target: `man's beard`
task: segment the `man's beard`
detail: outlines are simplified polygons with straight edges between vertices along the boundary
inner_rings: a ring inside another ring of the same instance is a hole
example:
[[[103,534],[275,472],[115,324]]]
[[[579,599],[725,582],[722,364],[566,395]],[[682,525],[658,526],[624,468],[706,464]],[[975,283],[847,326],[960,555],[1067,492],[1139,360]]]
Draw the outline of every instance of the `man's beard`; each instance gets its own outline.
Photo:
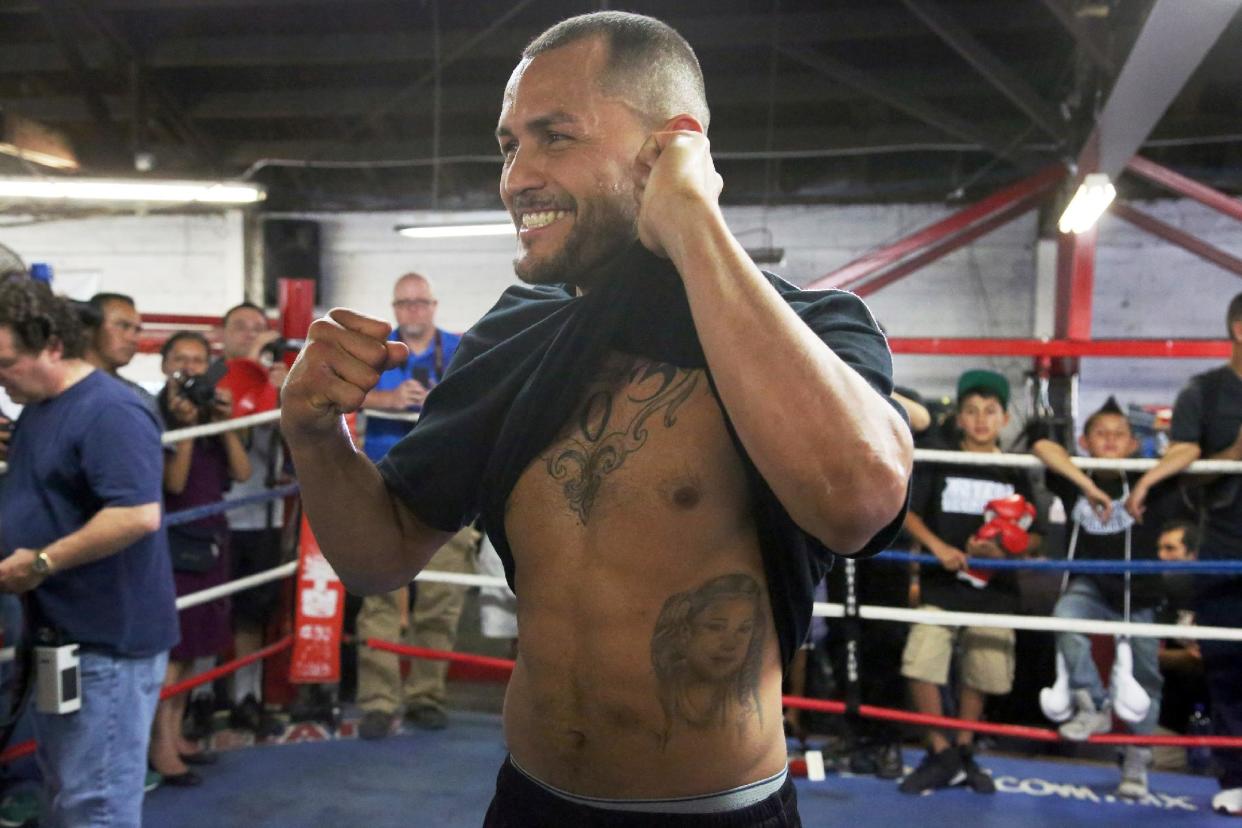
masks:
[[[426,334],[428,325],[425,324],[421,325],[405,325],[400,327],[400,334],[403,339],[419,339]]]
[[[595,199],[587,213],[579,212],[575,214],[575,225],[561,249],[547,260],[527,262],[524,266],[520,257],[514,260],[514,270],[519,279],[529,284],[550,284],[565,283],[587,288],[592,287],[599,267],[622,250],[637,238],[637,208],[629,198]]]

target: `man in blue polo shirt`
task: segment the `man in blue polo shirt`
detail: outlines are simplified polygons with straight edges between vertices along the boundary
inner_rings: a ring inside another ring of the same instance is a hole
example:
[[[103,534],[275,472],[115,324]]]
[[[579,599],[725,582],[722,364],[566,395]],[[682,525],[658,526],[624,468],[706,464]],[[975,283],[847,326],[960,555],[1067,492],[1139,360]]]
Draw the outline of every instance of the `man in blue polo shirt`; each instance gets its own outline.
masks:
[[[367,415],[364,451],[371,460],[378,462],[396,442],[412,428],[411,420],[383,417],[383,413],[405,413],[418,411],[431,388],[440,380],[460,341],[460,335],[445,331],[435,326],[437,303],[430,280],[421,274],[411,272],[399,277],[394,286],[392,306],[397,321],[389,339],[406,343],[410,355],[405,364],[384,372],[375,388],[367,394],[364,409],[380,413]]]
[[[367,394],[364,406],[368,411],[363,450],[376,463],[413,427],[411,419],[384,418],[383,413],[417,413],[431,388],[439,382],[460,341],[460,336],[434,326],[437,303],[430,280],[417,273],[406,273],[395,282],[392,305],[397,323],[389,339],[407,344],[410,355],[405,364],[384,372],[375,388]],[[442,729],[447,723],[445,711],[447,662],[418,659],[412,661],[403,687],[396,655],[362,647],[358,660],[358,703],[363,715],[358,734],[365,739],[380,739],[389,733],[397,708],[404,702],[406,722],[423,729]],[[409,608],[408,586],[388,594],[365,597],[357,618],[358,635],[364,639],[373,637],[433,649],[453,650],[465,595],[463,587],[422,581],[418,586],[412,613]],[[468,526],[436,554],[427,567],[434,570],[474,572],[472,555],[480,536]]]
[[[44,790],[40,826],[139,826],[150,729],[170,649],[179,639],[170,561],[161,521],[162,452],[157,418],[135,393],[82,359],[85,339],[77,314],[42,283],[18,275],[0,281],[0,384],[14,401],[24,405],[9,443],[7,474],[0,495],[0,592],[27,595],[28,626],[37,643],[79,645],[81,709],[63,714],[36,712],[33,717]]]

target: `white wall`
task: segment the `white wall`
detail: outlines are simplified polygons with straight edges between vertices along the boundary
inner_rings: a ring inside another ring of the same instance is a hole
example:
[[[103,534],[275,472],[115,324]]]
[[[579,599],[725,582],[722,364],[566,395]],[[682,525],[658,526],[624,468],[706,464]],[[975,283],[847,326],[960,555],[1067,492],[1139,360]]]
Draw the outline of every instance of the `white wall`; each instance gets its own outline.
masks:
[[[123,217],[51,222],[23,227],[0,227],[0,242],[17,250],[27,261],[50,261],[62,288],[79,295],[99,290],[131,293],[145,312],[216,314],[243,298],[244,236],[240,211],[212,215]],[[505,237],[422,241],[399,237],[393,227],[428,219],[420,213],[349,213],[302,216],[321,222],[324,306],[345,305],[388,319],[391,284],[399,274],[415,269],[433,278],[440,300],[439,325],[461,331],[484,313],[513,278],[511,264],[514,241]],[[1036,218],[1029,214],[872,296],[868,302],[893,336],[1024,337],[1034,335],[1036,311]],[[1121,221],[1106,217],[1101,226],[1097,258],[1093,327],[1096,337],[1199,337],[1222,335],[1224,307],[1242,286],[1235,277]],[[730,225],[748,247],[768,244],[761,227],[771,231],[771,244],[786,249],[786,262],[771,269],[802,285],[869,251],[946,216],[951,210],[939,205],[890,205],[886,206],[734,208],[725,211]],[[1169,402],[1186,377],[1212,362],[1177,360],[1086,360],[1083,373],[1083,409],[1091,409],[1114,391],[1125,402]],[[956,376],[964,369],[981,365],[1005,372],[1016,385],[1030,365],[1027,359],[900,356],[896,360],[897,380],[929,394],[951,393]],[[1139,207],[1242,257],[1242,225],[1189,201],[1163,201]],[[150,358],[126,372],[137,379],[158,378],[158,366]],[[471,214],[474,219],[498,218],[493,214]]]

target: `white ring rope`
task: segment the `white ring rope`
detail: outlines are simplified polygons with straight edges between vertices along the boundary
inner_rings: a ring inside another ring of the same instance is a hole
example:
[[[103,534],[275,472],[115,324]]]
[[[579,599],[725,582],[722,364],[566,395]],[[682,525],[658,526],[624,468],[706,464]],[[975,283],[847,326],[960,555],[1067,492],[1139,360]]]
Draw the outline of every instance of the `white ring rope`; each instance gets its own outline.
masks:
[[[388,409],[363,409],[362,412],[368,418],[415,422],[419,419],[420,413],[413,411],[403,411]]]
[[[1242,641],[1242,628],[1215,627],[1173,624],[1133,623],[1018,615],[924,610],[885,606],[861,605],[858,617],[869,620],[930,624],[935,626],[978,627],[1141,637]],[[177,598],[177,609],[182,609],[200,604],[294,574],[298,563],[294,561],[251,576]],[[474,587],[507,587],[507,581],[501,577],[432,570],[423,570],[414,580]],[[846,614],[843,604],[817,602],[812,606],[815,617],[842,618]]]
[[[162,445],[168,445],[187,440],[255,426],[277,421],[281,418],[279,409],[276,409],[222,421],[167,431],[162,434],[161,439]]]

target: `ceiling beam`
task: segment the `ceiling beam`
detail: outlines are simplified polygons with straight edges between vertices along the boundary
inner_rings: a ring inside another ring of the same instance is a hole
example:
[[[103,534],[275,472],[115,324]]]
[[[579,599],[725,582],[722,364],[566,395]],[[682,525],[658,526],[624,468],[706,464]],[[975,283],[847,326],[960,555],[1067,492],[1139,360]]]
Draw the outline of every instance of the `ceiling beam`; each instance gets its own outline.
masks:
[[[1110,212],[1120,218],[1154,235],[1226,270],[1238,276],[1242,276],[1242,259],[1208,243],[1197,237],[1144,212],[1125,202],[1117,202],[1110,206]]]
[[[258,35],[167,37],[153,44],[144,64],[151,68],[166,68],[334,65],[359,65],[391,62],[407,63],[432,54],[432,34],[419,30],[404,32],[351,32],[305,35]],[[857,8],[820,12],[782,14],[782,41],[793,43],[827,43],[928,37],[927,28],[898,9]],[[732,50],[741,47],[770,48],[770,15],[764,14],[670,18],[666,21],[685,36],[702,58],[710,59],[712,50]],[[972,12],[972,28],[978,32],[1028,32],[1052,27],[1038,9],[1018,9],[989,4]],[[0,73],[65,72],[64,60],[39,43],[8,43],[0,54]],[[543,26],[514,24],[485,43],[477,44],[471,53],[474,59],[515,59]],[[445,53],[471,38],[477,28],[447,27],[442,36]],[[272,6],[278,0],[237,0],[248,8]],[[163,0],[153,0],[146,8],[164,9]],[[120,10],[98,0],[93,5],[104,10]],[[344,6],[355,0],[341,0]]]
[[[1117,75],[1117,63],[1077,14],[1064,0],[1042,0],[1043,4],[1048,10],[1072,36],[1082,52],[1094,65],[1111,77]]]
[[[1079,175],[1099,171],[1115,179],[1130,161],[1242,5],[1242,0],[1220,0],[1196,5],[1194,13],[1189,14],[1182,0],[1155,0],[1141,31],[1114,84],[1079,159]]]
[[[72,17],[58,0],[39,0],[45,23],[57,46],[59,53],[68,67],[80,94],[80,100],[96,125],[106,133],[113,133],[115,129],[112,119],[110,109],[105,101],[99,74],[91,69],[78,47],[77,38],[69,29],[72,24]]]
[[[934,0],[902,0],[905,6],[953,49],[985,79],[1031,119],[1045,134],[1059,140],[1065,136],[1066,128],[1061,118],[1020,75],[999,59],[970,32]]]
[[[979,129],[976,124],[948,113],[908,93],[904,89],[878,81],[866,73],[806,47],[781,44],[781,52],[802,64],[818,71],[838,82],[849,86],[862,93],[882,101],[902,112],[957,138],[979,144],[998,156],[1012,160],[1018,155],[1001,136],[989,134]]]

